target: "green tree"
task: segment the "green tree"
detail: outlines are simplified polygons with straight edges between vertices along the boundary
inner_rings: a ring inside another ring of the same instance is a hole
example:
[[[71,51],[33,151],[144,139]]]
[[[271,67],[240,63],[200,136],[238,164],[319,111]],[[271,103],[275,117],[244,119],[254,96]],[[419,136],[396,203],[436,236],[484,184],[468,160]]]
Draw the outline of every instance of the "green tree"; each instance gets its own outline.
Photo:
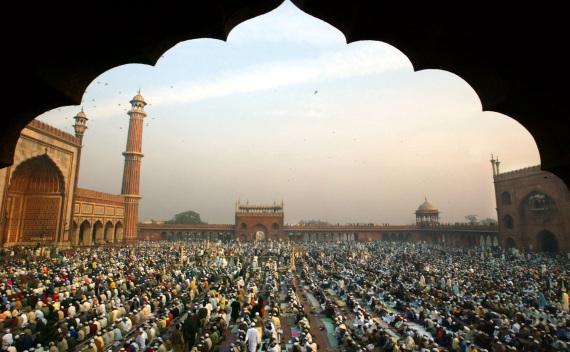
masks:
[[[468,222],[472,225],[476,224],[478,223],[477,216],[478,215],[469,215],[465,216],[465,219],[469,221]]]
[[[167,221],[168,224],[206,224],[208,223],[202,221],[199,213],[190,210],[175,215],[171,220]]]

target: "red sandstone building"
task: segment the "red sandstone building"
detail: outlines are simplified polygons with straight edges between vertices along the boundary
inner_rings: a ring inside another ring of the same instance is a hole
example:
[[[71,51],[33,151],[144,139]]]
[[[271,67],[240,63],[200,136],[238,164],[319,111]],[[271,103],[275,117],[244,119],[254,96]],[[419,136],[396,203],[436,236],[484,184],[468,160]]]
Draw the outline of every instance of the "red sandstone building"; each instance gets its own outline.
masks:
[[[498,229],[496,224],[487,225],[465,224],[443,225],[439,223],[439,210],[426,199],[415,212],[416,216],[416,225],[407,225],[403,226],[367,224],[325,225],[284,225],[284,204],[258,205],[236,203],[235,218],[235,224],[227,225],[204,224],[200,225],[182,225],[158,223],[139,223],[139,238],[147,240],[204,240],[217,241],[234,240],[251,242],[257,240],[290,241],[300,242],[305,241],[330,242],[378,241],[407,242],[411,243],[423,241],[445,245],[471,247],[479,245],[493,246],[498,244]]]
[[[138,205],[140,198],[139,192],[142,137],[142,122],[146,114],[144,110],[145,103],[143,97],[138,94],[130,102],[132,107],[128,112],[130,120],[124,166],[122,194],[117,195],[77,188],[83,139],[88,119],[83,110],[75,116],[75,136],[34,119],[22,132],[18,141],[13,165],[0,170],[0,245],[9,246],[18,244],[27,245],[39,243],[51,244],[64,248],[77,245],[90,245],[96,243],[131,243],[137,240]]]
[[[499,169],[500,162],[492,158],[493,173],[499,226],[499,244],[503,247],[523,250],[570,253],[570,191],[563,181],[553,174],[541,170],[540,165],[532,166],[527,168],[501,173]]]

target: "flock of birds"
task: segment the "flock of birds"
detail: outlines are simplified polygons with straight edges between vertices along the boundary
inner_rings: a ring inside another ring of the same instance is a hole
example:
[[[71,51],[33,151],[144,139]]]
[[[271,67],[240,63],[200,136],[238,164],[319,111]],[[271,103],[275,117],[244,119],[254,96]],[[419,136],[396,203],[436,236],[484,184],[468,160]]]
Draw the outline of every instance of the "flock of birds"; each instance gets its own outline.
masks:
[[[86,103],[85,99],[82,99],[81,103],[84,104]],[[110,85],[109,84],[107,81],[103,84],[106,86]],[[85,91],[84,95],[88,95],[88,91]],[[92,107],[97,109],[97,105],[93,105]],[[96,101],[95,99],[91,99],[91,102],[95,102]],[[91,123],[92,122],[96,121],[94,119],[90,119]],[[118,106],[122,106],[122,104],[118,102]],[[122,91],[119,91],[118,94],[122,94]],[[149,126],[149,125],[148,121],[145,126]],[[97,84],[101,84],[100,80],[99,82],[98,80]],[[122,125],[121,127],[120,125],[119,129],[123,129]],[[128,110],[126,109],[128,108],[123,108],[124,111]],[[61,108],[58,108],[58,111],[61,111]],[[65,129],[67,130],[68,128],[66,125]],[[150,106],[152,106],[152,104],[147,104]],[[65,119],[70,119],[67,117],[65,117]],[[172,89],[175,86],[171,86]],[[154,120],[154,117],[151,118]]]
[[[318,90],[314,90],[314,95],[318,93]],[[92,107],[97,109],[97,105],[93,105]],[[104,85],[107,86],[108,86],[108,82],[105,82]],[[84,104],[86,100],[82,100],[81,103]],[[170,87],[171,89],[175,87],[172,84]],[[84,94],[86,95],[89,93],[86,90]],[[122,104],[118,102],[118,106],[122,106]],[[145,126],[147,127],[149,126],[148,121]],[[95,102],[95,99],[91,99],[92,102]],[[98,80],[97,84],[101,84],[100,80],[99,82]],[[122,94],[121,90],[120,92],[119,90],[118,94]],[[121,127],[120,125],[119,129],[123,129],[122,125]],[[93,122],[96,120],[91,119],[91,122]],[[122,109],[126,111],[128,109],[126,108]],[[65,129],[67,130],[68,128],[66,125]],[[59,108],[58,111],[61,111],[61,108]],[[147,104],[150,106],[153,104]],[[64,119],[68,119],[68,117],[67,117]],[[154,116],[152,119],[154,120]]]

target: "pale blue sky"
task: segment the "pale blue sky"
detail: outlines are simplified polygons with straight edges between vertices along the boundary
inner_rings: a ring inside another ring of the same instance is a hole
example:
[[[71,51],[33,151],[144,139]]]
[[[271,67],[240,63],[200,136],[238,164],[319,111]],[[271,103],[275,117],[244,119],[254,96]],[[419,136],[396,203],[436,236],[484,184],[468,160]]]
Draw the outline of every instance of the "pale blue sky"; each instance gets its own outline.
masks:
[[[470,86],[454,74],[437,70],[414,72],[411,63],[398,49],[381,42],[366,41],[349,44],[337,29],[304,13],[287,1],[276,10],[241,24],[230,33],[227,41],[200,39],[181,43],[168,51],[155,67],[144,65],[126,65],[110,70],[94,80],[85,93],[83,104],[53,110],[37,118],[72,134],[73,117],[83,108],[88,117],[78,187],[120,194],[129,118],[126,113],[139,88],[148,105],[143,136],[139,220],[172,218],[175,214],[188,210],[197,211],[207,223],[233,224],[236,201],[264,204],[285,203],[285,222],[314,219],[336,223],[372,222],[407,225],[415,222],[414,211],[426,198],[440,209],[442,222],[463,222],[466,215],[475,214],[480,218],[496,218],[491,154],[499,155],[502,172],[539,164],[540,160],[534,139],[519,123],[504,115],[492,112],[483,112],[479,99]]]

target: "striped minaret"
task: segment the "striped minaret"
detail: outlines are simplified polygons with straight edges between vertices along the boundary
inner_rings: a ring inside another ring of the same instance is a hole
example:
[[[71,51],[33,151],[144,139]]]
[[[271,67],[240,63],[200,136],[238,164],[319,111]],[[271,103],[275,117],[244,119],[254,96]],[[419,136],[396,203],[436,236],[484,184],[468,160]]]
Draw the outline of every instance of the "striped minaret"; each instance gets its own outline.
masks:
[[[141,95],[140,92],[130,101],[131,105],[131,109],[128,113],[130,119],[126,150],[123,154],[125,158],[122,187],[121,195],[125,198],[125,221],[123,242],[128,243],[136,242],[138,229],[138,207],[141,196],[139,195],[141,162],[143,155],[141,151],[142,145],[143,121],[146,116],[144,109],[146,103]]]

